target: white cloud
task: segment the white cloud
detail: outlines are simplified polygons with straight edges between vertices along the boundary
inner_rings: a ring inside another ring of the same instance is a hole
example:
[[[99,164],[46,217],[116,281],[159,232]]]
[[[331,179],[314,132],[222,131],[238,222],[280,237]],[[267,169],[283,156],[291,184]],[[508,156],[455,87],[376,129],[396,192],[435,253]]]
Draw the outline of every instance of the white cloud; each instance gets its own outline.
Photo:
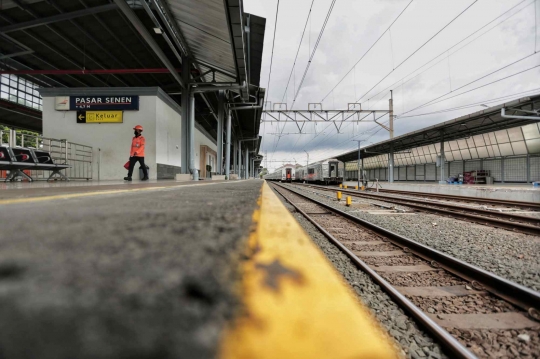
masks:
[[[445,100],[449,97],[540,64],[539,53],[457,91],[457,88],[531,54],[540,49],[540,43],[535,36],[534,0],[479,0],[432,40],[395,70],[395,68],[450,21],[471,4],[474,0],[415,0],[390,30],[358,65],[326,99],[323,104],[324,108],[346,108],[347,104],[366,94],[361,102],[364,108],[387,108],[389,95],[387,91],[375,95],[441,53],[442,57],[423,69],[434,66],[415,78],[407,77],[393,87],[395,113],[399,115],[440,96],[442,100],[407,114],[411,115],[438,111],[538,88],[540,72],[538,68],[457,97]],[[308,103],[321,101],[408,4],[410,0],[338,0],[336,4],[296,102],[294,109],[306,109]],[[308,124],[304,129],[305,135],[291,134],[279,138],[271,133],[294,133],[299,131],[293,123],[285,126],[266,123],[261,126],[261,134],[264,138],[261,153],[267,152],[269,160],[290,162],[295,159],[303,164],[307,158],[304,149],[310,153],[310,161],[325,158],[353,149],[358,145],[352,139],[370,137],[369,141],[374,143],[388,138],[388,133],[372,122],[357,124],[344,124],[339,135],[332,124]],[[281,0],[277,28],[270,88],[268,100],[274,103],[282,101],[310,5],[312,0]],[[315,0],[311,20],[308,25],[285,100],[290,108],[295,92],[293,84],[298,86],[307,64],[309,52],[313,47],[332,0]],[[245,11],[267,18],[260,86],[267,87],[276,8],[276,0],[244,0]],[[481,108],[470,108],[462,110],[396,120],[394,134],[399,135],[476,111]],[[447,49],[516,5],[515,15],[508,14],[446,53]],[[389,76],[370,92],[365,94],[386,75]],[[268,162],[270,168],[279,167],[279,162]],[[358,135],[372,129],[368,134]]]

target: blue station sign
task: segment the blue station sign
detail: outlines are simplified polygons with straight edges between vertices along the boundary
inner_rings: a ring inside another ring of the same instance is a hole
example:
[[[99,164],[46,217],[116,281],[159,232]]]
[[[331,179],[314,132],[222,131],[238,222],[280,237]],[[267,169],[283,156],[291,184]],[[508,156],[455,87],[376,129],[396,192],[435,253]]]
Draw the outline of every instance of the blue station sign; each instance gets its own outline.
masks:
[[[69,110],[139,110],[139,96],[69,96]]]

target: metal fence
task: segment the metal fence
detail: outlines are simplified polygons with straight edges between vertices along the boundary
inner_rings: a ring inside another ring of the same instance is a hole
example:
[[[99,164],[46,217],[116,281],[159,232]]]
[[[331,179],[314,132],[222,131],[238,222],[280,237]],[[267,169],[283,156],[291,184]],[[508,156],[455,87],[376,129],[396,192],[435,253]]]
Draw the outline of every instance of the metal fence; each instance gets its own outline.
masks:
[[[58,164],[67,164],[72,167],[64,170],[67,177],[71,179],[84,179],[89,180],[93,178],[93,147],[71,142],[64,139],[55,139],[23,133],[13,130],[4,131],[0,130],[0,144],[15,147],[20,147],[37,149],[49,152],[52,159]],[[47,179],[50,175],[50,171],[30,170],[29,175],[35,180]]]
[[[443,179],[465,172],[477,170],[489,170],[494,182],[505,183],[530,183],[536,181],[540,181],[540,154],[533,155],[492,158],[445,162],[445,174]],[[434,163],[427,163],[404,166],[394,166],[394,181],[439,181],[441,176],[439,167]],[[369,180],[373,180],[377,179],[381,181],[388,180],[388,168],[373,168],[365,170]],[[356,180],[358,171],[351,168],[356,164],[348,163],[346,174],[346,180]]]

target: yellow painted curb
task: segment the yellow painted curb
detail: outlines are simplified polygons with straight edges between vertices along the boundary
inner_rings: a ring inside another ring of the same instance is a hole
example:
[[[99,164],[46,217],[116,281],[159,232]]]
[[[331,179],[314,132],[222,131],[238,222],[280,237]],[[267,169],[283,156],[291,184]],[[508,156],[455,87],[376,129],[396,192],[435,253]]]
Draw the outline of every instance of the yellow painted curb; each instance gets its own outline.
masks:
[[[265,182],[259,200],[260,208],[253,213],[254,225],[248,241],[248,260],[244,261],[241,268],[242,276],[241,289],[244,311],[224,332],[218,356],[223,359],[233,359],[330,358],[334,359],[371,358],[383,359],[400,357],[394,344],[368,309],[357,300],[336,271]]]

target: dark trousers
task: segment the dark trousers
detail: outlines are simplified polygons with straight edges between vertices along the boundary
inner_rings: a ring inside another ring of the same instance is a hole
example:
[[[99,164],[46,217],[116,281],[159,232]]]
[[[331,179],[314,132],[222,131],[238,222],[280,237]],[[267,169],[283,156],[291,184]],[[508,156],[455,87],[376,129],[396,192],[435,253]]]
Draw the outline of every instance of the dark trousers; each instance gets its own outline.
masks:
[[[144,157],[132,156],[134,157],[130,157],[130,163],[129,168],[128,177],[132,177],[133,170],[136,163],[139,162],[141,167],[143,171],[144,177],[148,177],[148,174],[146,166],[144,161]]]

